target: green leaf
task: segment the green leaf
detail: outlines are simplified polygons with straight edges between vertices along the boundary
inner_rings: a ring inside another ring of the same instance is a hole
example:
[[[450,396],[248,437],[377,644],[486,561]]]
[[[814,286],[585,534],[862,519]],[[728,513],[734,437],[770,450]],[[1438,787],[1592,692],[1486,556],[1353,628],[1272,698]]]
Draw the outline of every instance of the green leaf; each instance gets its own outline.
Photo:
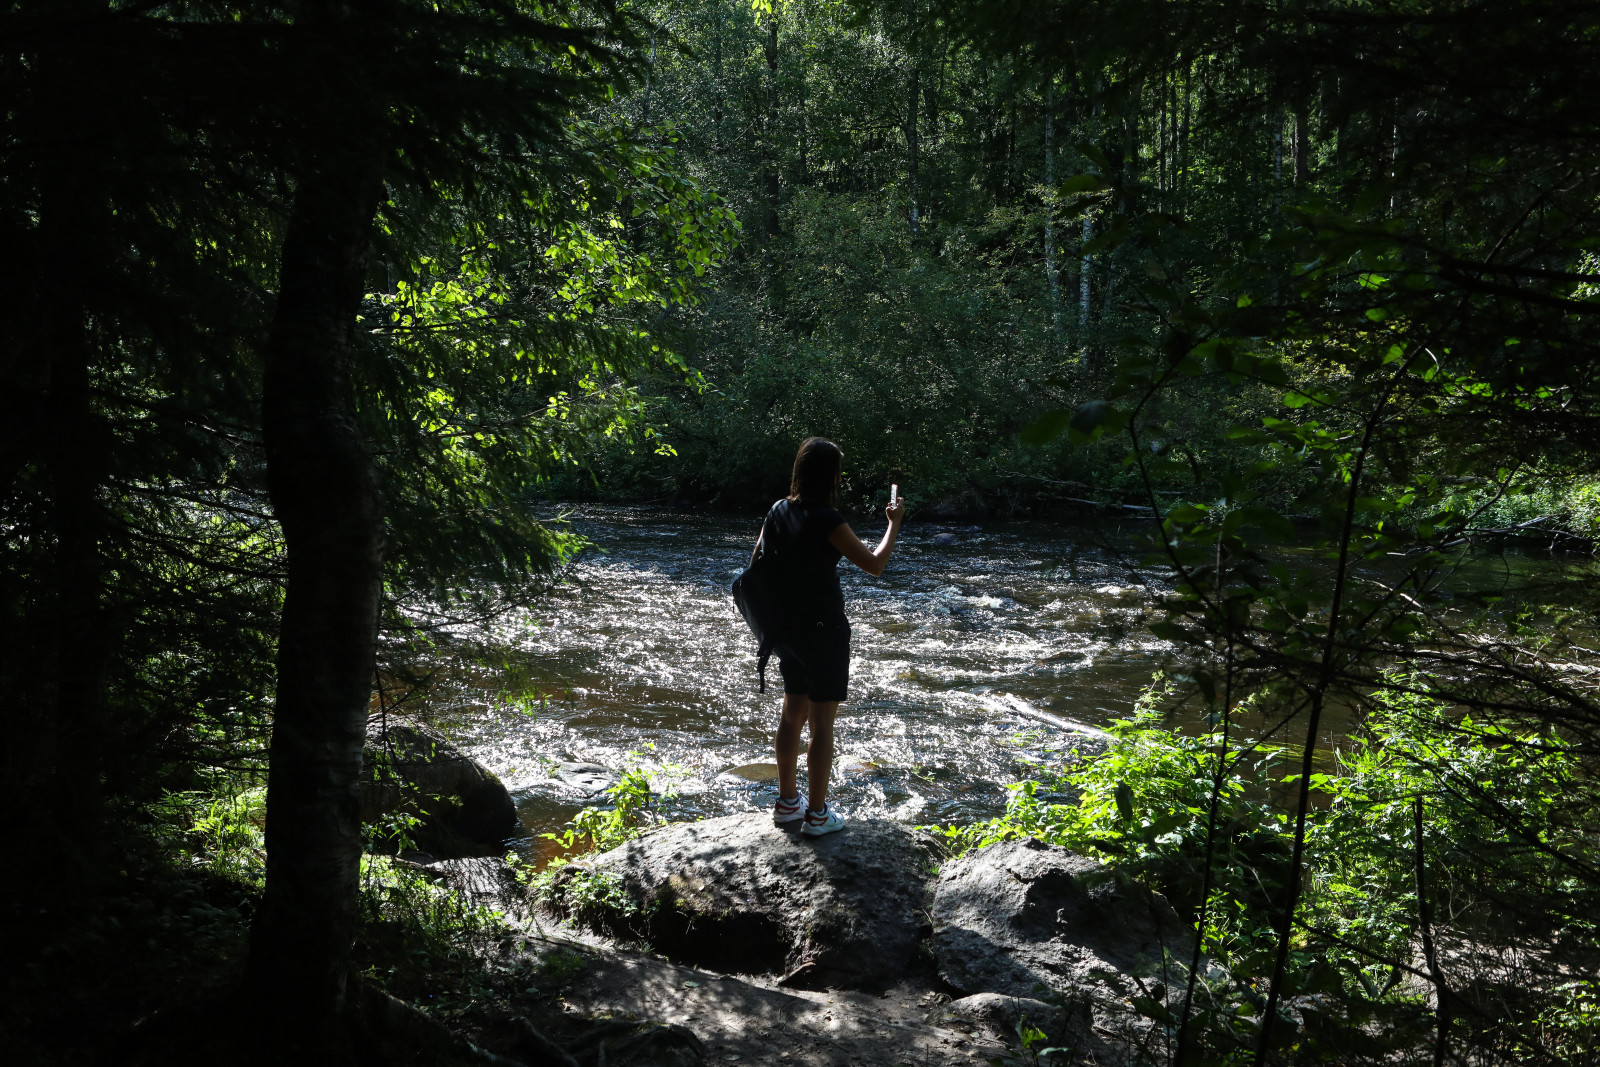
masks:
[[[1257,505],[1243,507],[1239,512],[1247,523],[1263,530],[1274,537],[1286,541],[1294,539],[1296,535],[1295,527],[1291,521],[1273,509]]]
[[[1192,355],[1210,363],[1217,369],[1226,372],[1234,369],[1234,354],[1231,344],[1223,338],[1213,338],[1196,346],[1192,351]]]
[[[1172,1021],[1173,1017],[1168,1009],[1160,1003],[1149,997],[1139,996],[1131,999],[1130,1003],[1143,1016],[1163,1022]]]
[[[1131,822],[1133,818],[1133,794],[1131,788],[1123,781],[1117,784],[1114,795],[1116,806],[1120,816],[1125,820]]]
[[[1082,436],[1086,438],[1105,424],[1111,411],[1108,402],[1103,400],[1092,400],[1080,404],[1071,415],[1069,427],[1073,434]]]
[[[1020,438],[1025,445],[1039,446],[1047,444],[1057,439],[1068,427],[1074,417],[1074,413],[1062,408],[1048,412],[1038,420],[1021,431]]]
[[[1077,151],[1091,161],[1103,172],[1112,170],[1108,157],[1094,144],[1086,142],[1074,146]]]
[[[1190,523],[1204,518],[1209,512],[1209,508],[1203,505],[1187,503],[1174,506],[1166,514],[1166,519],[1176,523]]]
[[[1149,630],[1155,637],[1175,643],[1183,643],[1186,639],[1186,635],[1183,629],[1175,623],[1163,620],[1150,624]]]
[[[1108,183],[1102,175],[1093,173],[1082,173],[1071,177],[1058,184],[1057,191],[1063,195],[1079,194],[1093,192],[1108,188]]]

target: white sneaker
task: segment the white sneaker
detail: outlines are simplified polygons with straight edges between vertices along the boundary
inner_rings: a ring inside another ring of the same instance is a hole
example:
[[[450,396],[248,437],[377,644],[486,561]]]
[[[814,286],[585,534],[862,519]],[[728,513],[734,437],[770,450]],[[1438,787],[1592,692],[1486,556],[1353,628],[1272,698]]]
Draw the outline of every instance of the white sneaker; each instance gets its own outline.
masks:
[[[807,807],[805,798],[803,794],[788,800],[781,797],[777,800],[774,812],[774,823],[779,826],[804,819]]]
[[[804,835],[813,837],[820,836],[843,829],[846,821],[830,806],[826,806],[822,811],[806,810],[804,817],[805,821],[801,831]]]

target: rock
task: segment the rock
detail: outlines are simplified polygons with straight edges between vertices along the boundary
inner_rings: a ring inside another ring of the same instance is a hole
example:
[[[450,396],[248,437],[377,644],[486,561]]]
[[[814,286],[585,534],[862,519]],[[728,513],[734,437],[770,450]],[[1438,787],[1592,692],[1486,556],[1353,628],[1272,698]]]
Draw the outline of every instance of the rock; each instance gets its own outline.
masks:
[[[566,1052],[582,1067],[699,1067],[706,1061],[706,1049],[698,1037],[689,1029],[680,1025],[643,1022],[620,1018],[596,1021],[591,1029],[566,1044]]]
[[[366,1050],[375,1063],[425,1065],[440,1067],[519,1067],[515,1062],[481,1049],[416,1007],[399,999],[362,980],[353,995],[360,1017],[360,1032],[371,1037],[373,1044]]]
[[[462,753],[438,731],[413,721],[388,715],[386,732],[382,715],[368,718],[360,797],[362,823],[373,823],[392,813],[402,812],[421,817],[424,824],[411,834],[417,845],[438,856],[457,856],[499,851],[506,840],[522,832],[513,801],[500,779]]]
[[[525,1062],[542,1064],[548,1067],[579,1067],[578,1062],[557,1044],[542,1034],[526,1017],[518,1016],[511,1020],[518,1036],[512,1052]]]
[[[467,903],[510,913],[523,906],[523,890],[505,860],[500,857],[469,857],[416,864],[415,868],[461,896]]]
[[[763,783],[769,781],[776,781],[779,777],[779,766],[775,763],[768,763],[756,762],[728,768],[719,774],[748,782]]]
[[[881,764],[871,760],[845,760],[839,768],[839,775],[854,777],[869,777],[879,773],[882,769]]]
[[[932,836],[884,820],[851,821],[844,830],[815,840],[774,826],[766,811],[671,826],[567,869],[558,879],[583,877],[585,872],[619,878],[635,914],[602,900],[578,917],[610,934],[642,937],[667,958],[717,970],[742,973],[787,972],[787,984],[808,987],[873,988],[914,968],[925,925],[928,874],[940,851]]]
[[[617,772],[597,764],[565,762],[558,765],[554,775],[565,783],[591,796],[596,795],[618,784],[620,777]]]
[[[576,1024],[579,1032],[563,1046],[545,1036],[524,1016],[512,1020],[517,1036],[512,1052],[523,1062],[548,1067],[700,1067],[706,1060],[706,1050],[699,1038],[686,1027],[616,1018],[584,1020]]]
[[[1124,999],[1138,990],[1129,976],[1160,973],[1163,947],[1186,958],[1190,935],[1164,896],[1090,858],[1030,839],[996,844],[945,865],[937,879],[933,908],[933,948],[942,978],[967,993],[993,992],[1016,997],[1037,997],[1041,988],[1062,995],[1067,1002],[1093,1001],[1097,1009],[1114,1004],[1120,1012]]]
[[[1042,1031],[1049,1042],[1056,1044],[1079,1038],[1089,1030],[1090,1022],[1087,1011],[1077,1010],[1070,1014],[1061,1007],[1030,998],[991,993],[978,993],[943,1005],[934,1014],[934,1021],[945,1026],[970,1032],[980,1031],[1011,1045],[1019,1044],[1021,1023]]]

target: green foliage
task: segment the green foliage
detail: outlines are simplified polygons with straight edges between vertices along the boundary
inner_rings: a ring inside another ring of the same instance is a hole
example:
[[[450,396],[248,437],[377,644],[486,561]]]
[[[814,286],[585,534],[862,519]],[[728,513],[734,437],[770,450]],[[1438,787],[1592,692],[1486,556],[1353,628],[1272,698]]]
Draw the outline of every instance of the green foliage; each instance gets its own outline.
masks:
[[[693,299],[693,280],[725,256],[736,236],[737,219],[679,165],[670,147],[641,145],[611,123],[574,115],[563,129],[568,169],[531,172],[489,201],[471,197],[445,206],[398,197],[383,208],[383,228],[404,239],[388,266],[388,288],[366,298],[376,327],[367,335],[368,434],[387,445],[378,452],[399,537],[394,552],[402,585],[444,599],[462,594],[460,578],[470,576],[481,598],[486,583],[515,584],[560,562],[581,546],[568,535],[532,521],[520,507],[531,487],[565,469],[585,466],[600,443],[666,448],[644,414],[635,380],[655,365],[691,384],[699,382],[651,323],[667,307]]]
[[[628,771],[621,780],[607,791],[613,803],[603,807],[587,807],[574,816],[563,833],[543,835],[567,849],[582,849],[586,851],[605,851],[627,842],[643,831],[649,803],[649,780],[639,771]]]
[[[260,787],[233,794],[227,794],[205,798],[203,812],[195,818],[192,828],[209,867],[214,873],[229,874],[242,881],[257,882],[261,879],[265,864],[264,830],[266,813],[266,790]]]
[[[670,764],[648,769],[635,763],[640,753],[628,753],[629,762],[618,783],[606,790],[607,804],[584,808],[570,819],[563,832],[542,835],[568,853],[607,852],[664,823],[652,808],[653,788],[671,796],[672,782],[683,774],[682,769]],[[619,875],[573,864],[569,854],[555,858],[541,873],[519,866],[518,877],[544,903],[559,914],[622,917],[638,915],[639,907],[628,895]]]
[[[1348,749],[1340,748],[1338,775],[1314,775],[1312,784],[1328,801],[1306,838],[1313,872],[1306,900],[1310,916],[1328,916],[1327,932],[1370,949],[1369,958],[1396,958],[1415,917],[1405,898],[1415,895],[1415,807],[1420,802],[1423,825],[1422,863],[1440,896],[1434,907],[1473,935],[1493,942],[1550,935],[1560,928],[1577,938],[1592,938],[1596,921],[1585,914],[1600,894],[1582,878],[1582,858],[1592,853],[1600,828],[1592,811],[1583,751],[1569,740],[1546,730],[1480,723],[1468,716],[1448,716],[1437,702],[1403,689],[1382,696]],[[1518,909],[1498,911],[1488,903],[1496,884],[1522,898]],[[1353,926],[1340,925],[1339,915],[1360,915]]]
[[[38,761],[6,781],[35,845],[92,844],[110,802],[211,788],[209,768],[257,773],[267,750],[286,559],[268,488],[261,432],[262,352],[279,281],[286,220],[308,170],[342,171],[378,196],[365,282],[348,382],[383,491],[388,595],[386,668],[401,674],[441,615],[524,604],[582,544],[565,529],[532,521],[526,504],[544,478],[589,462],[601,442],[625,449],[661,446],[643,415],[638,381],[649,368],[680,383],[695,383],[662,321],[732,249],[738,220],[664,141],[638,137],[613,106],[645,64],[638,20],[605,4],[388,2],[378,11],[253,2],[110,6],[102,10],[27,3],[0,12],[0,35],[22,44],[2,70],[5,139],[19,150],[0,166],[0,230],[9,249],[6,290],[38,312],[9,323],[4,344],[19,417],[0,431],[1,682],[30,731],[18,745],[73,756]]]
[[[1432,1020],[1426,1000],[1428,972],[1415,964],[1422,919],[1418,903],[1419,863],[1429,906],[1429,937],[1453,953],[1443,972],[1469,1028],[1480,1011],[1497,1010],[1494,1047],[1520,1062],[1578,1063],[1574,1052],[1594,1036],[1597,985],[1592,976],[1552,984],[1538,976],[1578,965],[1573,946],[1594,943],[1600,894],[1582,871],[1600,839],[1594,792],[1580,747],[1546,731],[1485,725],[1446,710],[1414,688],[1415,679],[1396,678],[1338,754],[1336,767],[1311,779],[1318,801],[1306,835],[1304,872],[1285,998],[1296,1005],[1282,1038],[1318,1055],[1368,1057],[1428,1040]],[[1191,1030],[1223,1063],[1250,1058],[1277,937],[1271,918],[1281,899],[1294,832],[1294,820],[1261,784],[1280,779],[1274,755],[1250,744],[1225,745],[1220,728],[1193,735],[1169,729],[1174,689],[1158,678],[1132,718],[1113,724],[1111,748],[1096,758],[1067,757],[1042,778],[1015,786],[1005,815],[987,823],[944,830],[957,849],[1031,836],[1089,854],[1150,880],[1195,922],[1202,913],[1207,970],[1197,976]],[[1486,1007],[1499,990],[1521,986],[1517,1007]],[[1077,789],[1076,804],[1045,802],[1045,792]],[[1178,1018],[1152,1002],[1151,1017],[1177,1028]],[[1209,859],[1209,899],[1198,897]],[[1420,845],[1416,833],[1418,803],[1423,815]]]
[[[1009,839],[1029,837],[1059,844],[1119,866],[1150,880],[1181,908],[1195,909],[1211,840],[1211,863],[1227,882],[1220,891],[1260,909],[1263,887],[1278,884],[1285,815],[1253,784],[1270,775],[1280,756],[1275,749],[1230,739],[1218,726],[1195,735],[1171,730],[1167,721],[1177,686],[1160,673],[1141,696],[1132,715],[1106,726],[1113,739],[1103,754],[1083,758],[1074,748],[1056,768],[1040,767],[1046,776],[1012,785],[1005,814],[986,822],[943,828],[943,833],[958,852]],[[1078,797],[1068,805],[1046,798],[1065,792]],[[1219,758],[1227,770],[1218,778]]]
[[[865,19],[833,3],[783,4],[772,16],[755,15],[739,0],[696,7],[652,6],[684,48],[661,48],[651,73],[651,94],[620,103],[633,120],[660,133],[740,217],[742,248],[701,288],[701,304],[674,323],[679,349],[709,384],[700,390],[656,374],[654,404],[677,459],[608,451],[600,468],[602,492],[664,491],[741,503],[769,500],[801,436],[821,432],[840,441],[848,455],[846,498],[870,502],[884,481],[903,482],[915,505],[944,501],[987,510],[998,496],[1021,499],[1059,491],[1050,481],[1090,474],[1121,489],[1126,480],[1110,452],[1087,463],[1054,447],[1019,446],[1015,434],[1093,373],[1086,348],[1123,326],[1107,297],[1116,283],[1096,272],[1088,311],[1081,316],[1076,297],[1080,256],[1073,208],[1041,183],[1046,169],[1078,164],[1074,142],[1093,140],[1105,122],[1062,87],[1053,164],[1044,164],[1040,122],[1045,88],[1040,79],[1000,73],[927,5],[911,5]],[[1043,263],[1046,225],[1053,226],[1053,269]],[[560,492],[594,491],[569,480],[556,483]]]
[[[535,978],[553,987],[561,987],[566,985],[588,966],[587,958],[575,952],[558,950],[548,954],[542,959]]]
[[[585,808],[572,817],[565,830],[558,834],[550,833],[541,835],[568,851],[608,851],[661,824],[658,816],[652,809],[652,782],[650,774],[640,767],[631,766],[626,769],[617,783],[604,791],[609,803]],[[630,753],[630,759],[636,757],[638,753]]]
[[[254,890],[262,884],[265,868],[265,788],[232,779],[218,780],[215,791],[189,791],[169,793],[144,809],[155,829],[157,838],[170,850],[170,857],[181,866],[199,869]]]
[[[1157,634],[1173,643],[1193,691],[1226,723],[1246,698],[1278,710],[1272,720],[1239,724],[1299,748],[1280,896],[1269,914],[1236,924],[1240,966],[1265,982],[1255,1042],[1259,1061],[1337,1037],[1358,1055],[1362,1027],[1419,1042],[1430,1026],[1440,1055],[1543,1059],[1524,1010],[1501,1030],[1485,1024],[1488,985],[1548,1006],[1564,999],[1566,967],[1494,969],[1486,963],[1600,887],[1592,831],[1551,835],[1521,814],[1590,790],[1509,754],[1538,742],[1572,766],[1600,751],[1600,714],[1588,681],[1593,600],[1578,584],[1536,589],[1473,559],[1469,546],[1522,538],[1521,523],[1557,547],[1563,530],[1589,535],[1586,490],[1600,464],[1594,445],[1595,175],[1575,178],[1561,163],[1597,119],[1589,73],[1575,82],[1558,73],[1560,56],[1578,56],[1596,29],[1592,7],[1555,0],[1531,21],[1523,4],[1472,0],[1441,23],[1425,5],[1301,4],[1246,10],[1222,6],[1156,10],[1145,4],[1050,5],[1030,22],[978,0],[951,13],[973,41],[1020,64],[1060,64],[1098,104],[1124,118],[1125,136],[1083,150],[1098,181],[1068,183],[1118,214],[1086,250],[1125,267],[1116,277],[1126,318],[1109,379],[1036,419],[1028,440],[1100,449],[1118,440],[1161,526],[1155,547],[1175,578]],[[1325,850],[1347,781],[1382,779],[1373,764],[1334,779],[1316,774],[1331,708],[1375,706],[1375,735],[1446,747],[1416,758],[1446,767],[1488,760],[1484,777],[1440,775],[1362,813],[1390,821],[1387,853],[1354,816],[1337,844],[1380,865],[1341,878]],[[1449,936],[1469,941],[1413,970],[1406,945],[1429,925],[1415,903],[1432,873],[1501,901],[1500,924],[1466,930],[1478,909],[1452,906]],[[1365,952],[1370,1003],[1324,1019],[1303,1007]],[[1498,880],[1431,846],[1413,824],[1425,818],[1487,842]],[[1417,980],[1451,989],[1433,1020],[1380,1018]],[[1159,99],[1154,174],[1141,144],[1150,91]],[[1188,404],[1221,416],[1205,435],[1177,412]],[[1387,712],[1416,696],[1423,711],[1403,724]],[[1405,841],[1413,846],[1411,905],[1406,900]],[[1351,914],[1326,904],[1342,892]],[[1413,831],[1400,834],[1408,797]]]
[[[483,962],[491,946],[515,933],[500,911],[468,902],[462,895],[435,882],[412,865],[392,857],[368,854],[362,856],[359,901],[362,945],[358,945],[358,954],[374,960],[366,965],[365,975],[400,996],[415,1000],[425,1010],[449,1009],[487,995],[489,977]],[[440,998],[437,992],[448,989],[452,994]]]
[[[612,923],[642,914],[642,910],[629,894],[620,876],[613,872],[592,870],[584,866],[573,864],[554,864],[531,882],[532,892],[550,909],[561,916],[590,919]]]
[[[438,884],[410,864],[394,857],[368,854],[363,856],[361,870],[362,899],[367,921],[398,924],[410,933],[424,940],[431,951],[437,949],[441,955],[452,955],[459,947],[459,935],[500,930],[503,926],[503,915],[493,909],[468,903],[462,895]]]

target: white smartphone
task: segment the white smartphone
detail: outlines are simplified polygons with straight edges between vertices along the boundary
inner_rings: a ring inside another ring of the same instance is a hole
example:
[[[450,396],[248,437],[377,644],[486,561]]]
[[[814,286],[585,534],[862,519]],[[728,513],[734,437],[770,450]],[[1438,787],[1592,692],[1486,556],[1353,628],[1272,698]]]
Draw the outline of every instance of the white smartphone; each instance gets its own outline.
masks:
[[[891,484],[891,492],[889,500],[889,503],[891,507],[896,504],[898,497],[898,484]]]

